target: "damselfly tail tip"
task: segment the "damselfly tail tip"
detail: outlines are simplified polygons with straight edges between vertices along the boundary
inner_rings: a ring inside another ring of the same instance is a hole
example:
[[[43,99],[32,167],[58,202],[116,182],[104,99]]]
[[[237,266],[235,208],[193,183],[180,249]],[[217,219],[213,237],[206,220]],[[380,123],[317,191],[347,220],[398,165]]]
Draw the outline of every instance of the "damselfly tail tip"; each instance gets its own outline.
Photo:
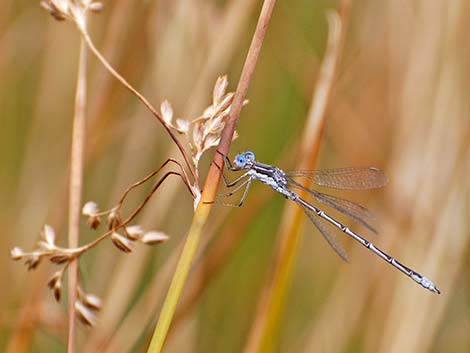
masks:
[[[440,290],[439,290],[433,282],[427,278],[423,276],[420,283],[421,283],[422,286],[431,291],[438,294],[441,294]]]

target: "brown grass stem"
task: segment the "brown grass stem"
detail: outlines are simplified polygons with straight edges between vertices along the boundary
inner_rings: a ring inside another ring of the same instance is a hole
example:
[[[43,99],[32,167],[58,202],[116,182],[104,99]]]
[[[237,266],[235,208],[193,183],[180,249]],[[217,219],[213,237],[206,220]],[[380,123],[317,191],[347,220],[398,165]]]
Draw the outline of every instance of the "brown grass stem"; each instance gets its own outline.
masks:
[[[201,234],[209,215],[212,205],[203,201],[212,201],[215,197],[216,191],[220,178],[220,170],[213,163],[210,168],[203,191],[202,198],[203,202],[200,202],[195,212],[191,226],[188,233],[187,239],[178,263],[172,280],[153,336],[148,351],[150,353],[161,352],[183,287],[190,269],[192,261],[200,240]],[[266,0],[263,5],[237,88],[231,109],[229,118],[222,133],[221,140],[218,148],[221,153],[227,154],[234,134],[236,123],[239,117],[257,61],[265,36],[266,32],[275,2],[275,0]],[[214,160],[219,165],[223,165],[223,158],[219,153],[215,153]]]
[[[85,120],[86,98],[86,91],[87,51],[85,41],[81,40],[80,44],[79,63],[78,70],[72,135],[70,171],[69,198],[68,235],[68,244],[70,248],[76,248],[79,243],[79,235],[81,204],[82,187],[83,181],[83,159],[85,144]],[[71,261],[69,269],[68,294],[68,353],[74,353],[75,312],[75,304],[77,297],[78,265],[77,259]]]
[[[273,269],[271,276],[262,293],[253,325],[250,332],[247,344],[244,351],[248,353],[255,352],[271,352],[276,339],[277,333],[287,293],[290,286],[292,274],[301,232],[302,210],[295,205],[290,204],[286,206],[281,226],[280,235],[273,259]],[[301,141],[300,152],[301,160],[297,169],[313,169],[318,153],[324,124],[325,114],[333,84],[341,46],[341,21],[339,16],[335,11],[328,14],[329,33],[327,47],[319,74],[305,128]]]

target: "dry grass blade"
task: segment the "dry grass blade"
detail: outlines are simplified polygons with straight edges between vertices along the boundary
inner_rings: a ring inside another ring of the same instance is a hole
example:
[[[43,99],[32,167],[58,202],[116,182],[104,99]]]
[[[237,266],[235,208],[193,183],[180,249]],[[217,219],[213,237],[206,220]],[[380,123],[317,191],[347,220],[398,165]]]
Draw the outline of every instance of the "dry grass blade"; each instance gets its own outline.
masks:
[[[157,352],[161,352],[183,287],[185,282],[195,253],[200,239],[201,233],[209,215],[211,208],[211,203],[200,202],[197,208],[179,261],[160,315],[148,352],[152,353]],[[221,153],[227,154],[231,142],[235,131],[235,126],[241,111],[262,45],[275,2],[274,0],[266,0],[263,5],[258,22],[239,82],[228,120],[222,133],[221,140],[218,148]],[[215,198],[217,186],[220,179],[220,169],[216,167],[213,162],[209,171],[203,191],[202,201],[211,201]],[[219,153],[216,153],[214,158],[217,165],[223,165],[223,159]]]
[[[78,247],[79,243],[79,231],[81,208],[81,202],[83,171],[83,160],[85,141],[85,118],[86,96],[86,70],[87,66],[86,61],[87,57],[86,52],[86,45],[82,39],[80,47],[79,64],[76,94],[72,141],[71,162],[69,200],[69,218],[68,229],[69,247],[74,248]],[[78,267],[77,260],[73,260],[70,264],[69,271],[68,298],[69,307],[68,336],[68,353],[74,353],[75,315],[75,307],[77,287]]]
[[[274,344],[285,298],[288,291],[298,244],[300,237],[301,223],[303,212],[300,208],[293,204],[287,204],[281,224],[279,240],[273,262],[273,273],[261,295],[253,325],[250,332],[247,344],[244,351],[248,353],[255,352],[270,352]],[[301,162],[296,169],[313,169],[318,153],[324,122],[325,113],[334,79],[342,42],[341,33],[342,35],[341,21],[337,12],[328,13],[329,35],[327,48],[320,72],[303,136],[300,149]]]

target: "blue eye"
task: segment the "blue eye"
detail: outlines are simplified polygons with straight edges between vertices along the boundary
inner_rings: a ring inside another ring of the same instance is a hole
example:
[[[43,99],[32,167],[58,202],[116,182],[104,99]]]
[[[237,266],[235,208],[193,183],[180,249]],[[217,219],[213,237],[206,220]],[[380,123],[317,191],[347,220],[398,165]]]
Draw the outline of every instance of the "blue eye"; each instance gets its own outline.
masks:
[[[253,152],[249,151],[248,151],[243,154],[247,157],[246,158],[252,161],[256,160],[255,159],[255,154]]]
[[[238,154],[235,159],[234,161],[235,165],[239,168],[244,168],[246,164],[246,158],[244,154]]]

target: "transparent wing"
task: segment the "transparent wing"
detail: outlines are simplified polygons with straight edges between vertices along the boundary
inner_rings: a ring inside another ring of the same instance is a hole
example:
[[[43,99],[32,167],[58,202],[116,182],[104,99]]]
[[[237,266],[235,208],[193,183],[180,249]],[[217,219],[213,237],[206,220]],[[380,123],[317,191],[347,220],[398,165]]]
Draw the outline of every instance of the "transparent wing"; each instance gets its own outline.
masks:
[[[317,215],[315,213],[304,208],[305,213],[311,221],[317,228],[329,244],[335,251],[344,261],[349,262],[348,256],[345,250],[336,237],[331,231],[326,223]]]
[[[383,186],[388,182],[388,178],[383,171],[374,167],[351,167],[349,168],[344,168],[324,170],[320,170],[302,171],[304,170],[286,172],[286,176],[291,177],[302,177],[308,180],[312,181],[318,185],[340,189],[361,190],[379,188]]]
[[[330,195],[321,193],[314,190],[309,189],[294,181],[288,178],[287,183],[289,186],[303,190],[307,192],[314,197],[315,200],[335,209],[340,212],[344,214],[367,228],[372,232],[377,234],[377,231],[367,222],[375,219],[368,209],[363,206],[348,200],[337,197]]]

